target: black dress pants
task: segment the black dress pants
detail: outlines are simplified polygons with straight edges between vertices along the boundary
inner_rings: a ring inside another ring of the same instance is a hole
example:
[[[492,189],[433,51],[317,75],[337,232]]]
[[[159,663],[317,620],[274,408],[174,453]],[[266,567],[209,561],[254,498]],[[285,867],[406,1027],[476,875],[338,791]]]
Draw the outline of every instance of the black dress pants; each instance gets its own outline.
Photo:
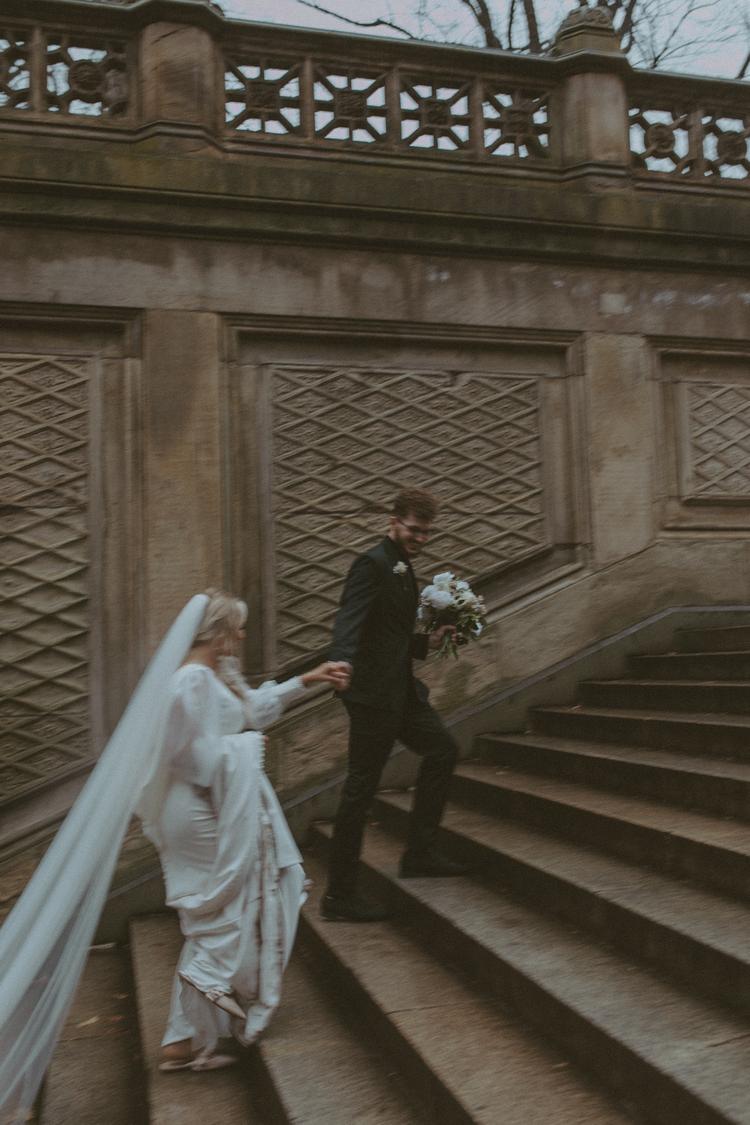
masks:
[[[422,757],[409,825],[407,849],[414,856],[423,854],[432,847],[443,811],[451,778],[457,759],[458,747],[439,717],[428,703],[411,696],[402,714],[391,713],[352,703],[346,704],[350,719],[349,768],[335,822],[330,855],[328,892],[338,897],[347,897],[355,891],[364,827],[367,813],[378,786],[383,768],[397,739]]]

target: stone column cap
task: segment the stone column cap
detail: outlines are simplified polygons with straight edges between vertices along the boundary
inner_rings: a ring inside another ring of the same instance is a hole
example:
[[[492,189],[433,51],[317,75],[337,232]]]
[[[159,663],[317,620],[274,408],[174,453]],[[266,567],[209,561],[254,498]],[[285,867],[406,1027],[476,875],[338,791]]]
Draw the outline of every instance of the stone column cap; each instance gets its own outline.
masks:
[[[571,10],[560,25],[550,52],[554,56],[565,55],[583,51],[595,51],[622,54],[619,34],[613,27],[612,18],[609,12],[604,6],[598,5],[590,7],[587,0],[579,0],[579,6]]]

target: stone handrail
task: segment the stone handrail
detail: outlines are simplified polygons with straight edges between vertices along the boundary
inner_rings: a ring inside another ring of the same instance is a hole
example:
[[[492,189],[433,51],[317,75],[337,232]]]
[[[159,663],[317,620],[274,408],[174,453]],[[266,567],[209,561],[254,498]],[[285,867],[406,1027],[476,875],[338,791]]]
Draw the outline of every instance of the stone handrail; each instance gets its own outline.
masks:
[[[682,182],[741,188],[750,185],[750,87],[747,83],[634,71],[627,63],[601,9],[578,9],[564,22],[551,56],[542,57],[390,39],[381,39],[227,20],[205,0],[110,0],[5,0],[0,36],[0,125],[43,126],[54,121],[93,129],[200,128],[222,146],[304,148],[371,159],[425,159],[553,177],[591,172],[671,184]]]

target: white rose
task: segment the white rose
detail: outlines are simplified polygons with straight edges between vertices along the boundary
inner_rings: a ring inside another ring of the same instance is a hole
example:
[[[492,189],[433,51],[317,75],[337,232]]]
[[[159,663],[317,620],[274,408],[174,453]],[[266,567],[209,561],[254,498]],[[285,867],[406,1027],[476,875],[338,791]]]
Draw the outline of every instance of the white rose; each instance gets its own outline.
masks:
[[[405,562],[400,561],[395,564],[392,572],[400,576],[407,572],[407,566]]]
[[[455,584],[455,589],[458,591],[466,591],[470,590],[469,583],[464,580],[458,580]]]
[[[427,587],[430,592],[426,599],[435,609],[439,610],[447,608],[453,604],[453,598],[449,590],[434,587]]]
[[[449,587],[454,578],[454,574],[449,571],[438,574],[433,578],[433,584],[437,587],[442,588]]]
[[[478,598],[471,590],[462,592],[457,600],[459,601],[461,605],[470,606],[478,606]]]

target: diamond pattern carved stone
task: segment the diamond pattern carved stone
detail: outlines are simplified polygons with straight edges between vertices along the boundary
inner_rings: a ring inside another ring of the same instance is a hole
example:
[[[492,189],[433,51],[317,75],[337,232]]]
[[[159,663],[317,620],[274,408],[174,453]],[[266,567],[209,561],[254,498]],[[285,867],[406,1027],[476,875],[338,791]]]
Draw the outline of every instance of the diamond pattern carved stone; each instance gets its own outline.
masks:
[[[721,497],[734,499],[750,496],[750,387],[713,384],[689,384],[687,389],[692,495],[698,497]]]
[[[88,711],[88,526],[88,368],[85,360],[47,357],[0,356],[0,400],[3,404],[0,429],[0,550],[2,606],[0,653],[0,802],[25,794],[51,780],[73,772],[90,759]]]
[[[547,544],[540,444],[538,378],[423,370],[403,371],[326,367],[279,366],[272,370],[273,447],[272,484],[275,555],[278,663],[286,665],[326,646],[344,577],[353,558],[378,537],[389,502],[398,489],[412,483],[427,486],[441,499],[440,530],[419,562],[420,577],[429,578],[437,567],[452,566],[465,577],[475,579],[505,563],[534,553]]]

